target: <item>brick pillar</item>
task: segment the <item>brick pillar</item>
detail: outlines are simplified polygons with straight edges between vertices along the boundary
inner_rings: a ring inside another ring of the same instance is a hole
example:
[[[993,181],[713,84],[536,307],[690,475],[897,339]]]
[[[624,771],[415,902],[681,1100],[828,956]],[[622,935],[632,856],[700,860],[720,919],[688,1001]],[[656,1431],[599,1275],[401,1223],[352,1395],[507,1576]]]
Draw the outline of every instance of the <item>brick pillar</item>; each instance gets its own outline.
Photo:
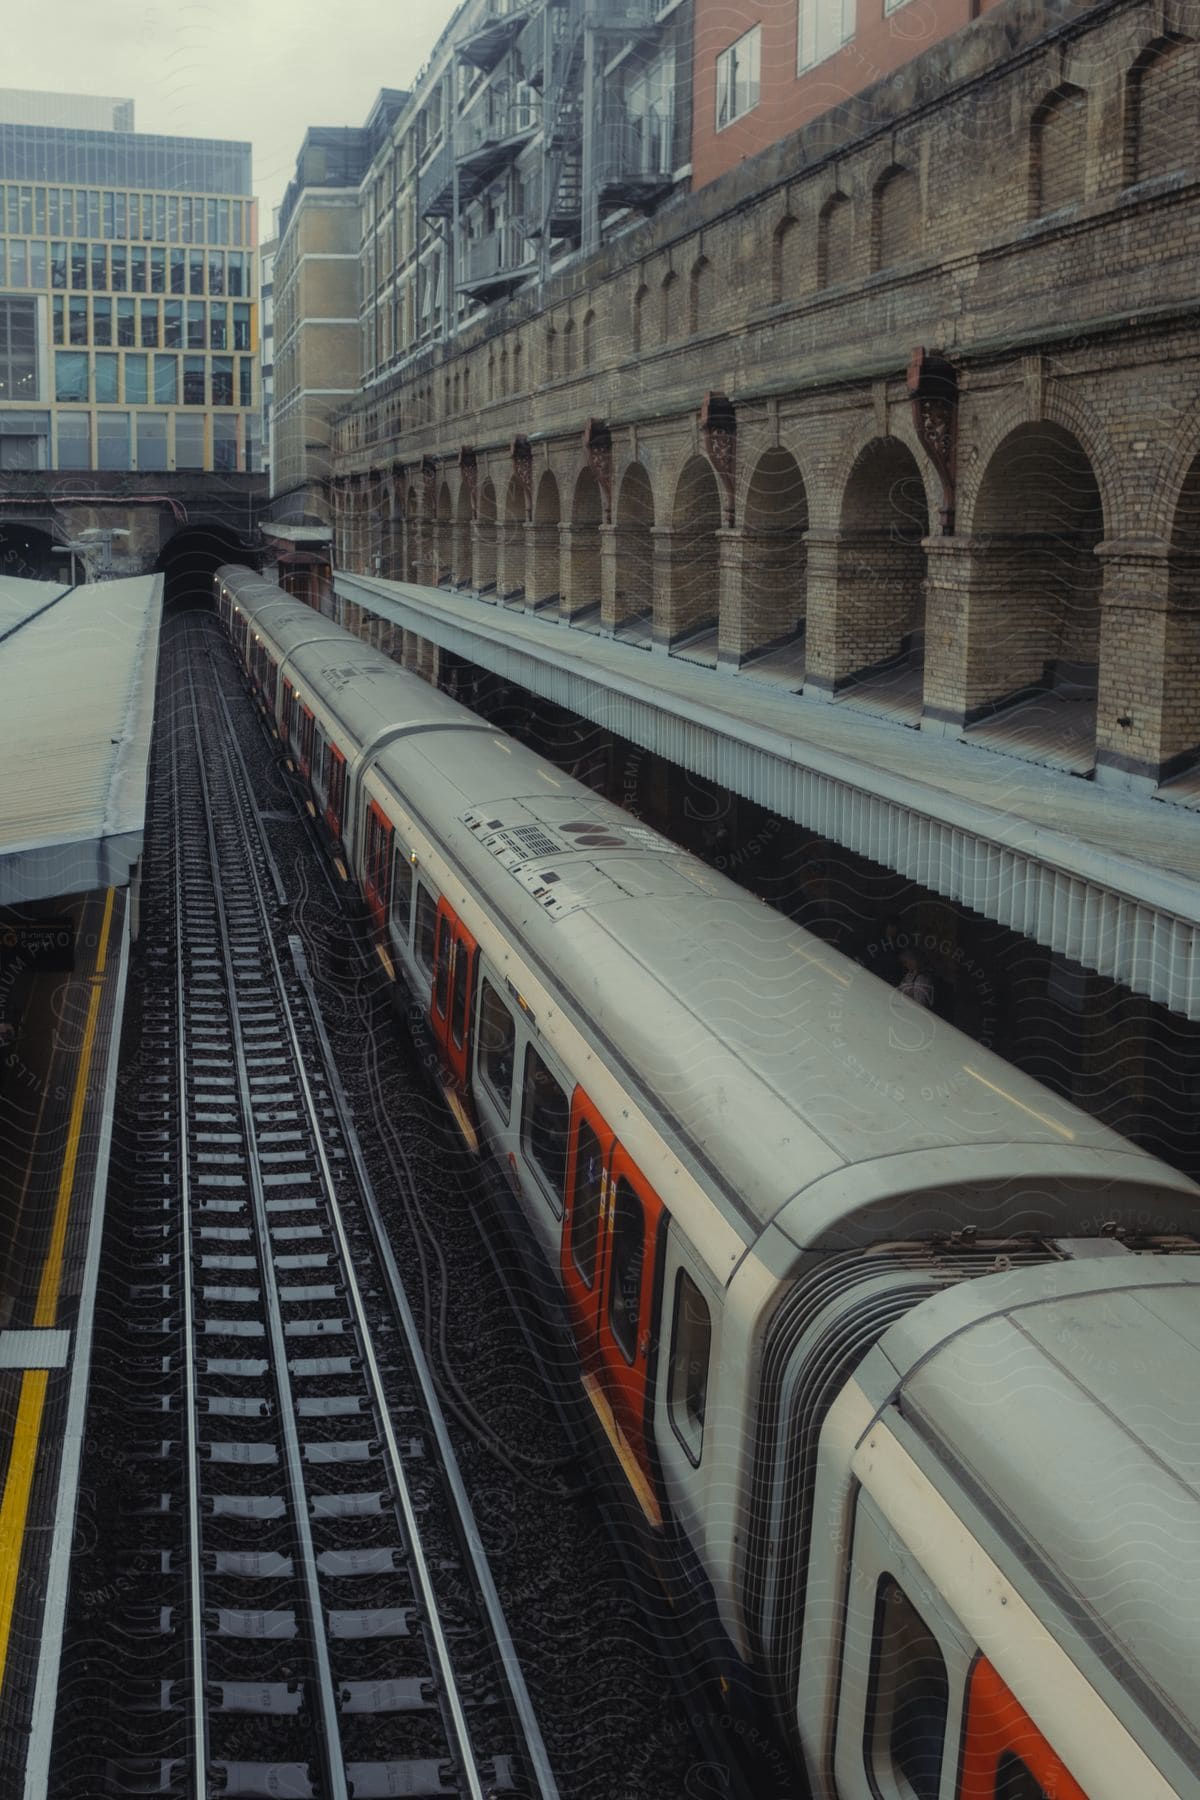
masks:
[[[562,576],[562,615],[569,620],[603,605],[603,574],[601,528],[599,524],[574,524],[564,521],[559,528],[560,559]]]
[[[499,529],[498,560],[498,590],[501,598],[523,597],[527,589],[525,554],[524,524],[520,521],[506,521]]]
[[[615,525],[603,524],[598,528],[601,578],[601,625],[604,630],[612,632],[618,620],[618,601],[619,583],[618,562],[620,554],[621,528]]]
[[[749,535],[744,529],[722,529],[717,533],[718,549],[718,660],[720,665],[733,669],[739,668],[753,646],[752,618],[746,586],[747,565],[750,559]]]
[[[471,524],[471,586],[490,600],[495,598],[496,525],[494,520],[477,518]]]
[[[1200,556],[1169,555],[1166,543],[1155,537],[1102,541],[1095,552],[1102,565],[1100,654],[1096,780],[1116,785],[1157,783],[1185,764],[1200,743]]]
[[[720,553],[720,532],[709,533],[655,526],[651,532],[654,548],[654,643],[668,649],[701,626],[716,621],[719,615]]]
[[[559,525],[557,521],[524,524],[526,582],[525,587],[525,604],[527,610],[533,610],[552,596],[556,598],[561,595]]]

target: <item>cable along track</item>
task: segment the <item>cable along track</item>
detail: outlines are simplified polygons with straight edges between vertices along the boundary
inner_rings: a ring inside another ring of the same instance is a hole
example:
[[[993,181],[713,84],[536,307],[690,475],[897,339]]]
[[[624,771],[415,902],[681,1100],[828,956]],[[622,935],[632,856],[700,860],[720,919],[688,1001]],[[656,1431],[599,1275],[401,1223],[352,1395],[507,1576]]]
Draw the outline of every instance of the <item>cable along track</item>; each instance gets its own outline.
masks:
[[[187,1622],[165,1621],[188,1665],[164,1690],[163,1708],[185,1717],[186,1758],[166,1757],[142,1792],[354,1800],[396,1795],[460,1795],[482,1800],[511,1791],[556,1800],[557,1791],[412,1321],[390,1255],[369,1274],[370,1309],[354,1267],[379,1220],[297,945],[280,956],[270,883],[282,894],[259,828],[246,770],[218,714],[200,636],[181,620],[170,634],[170,769],[155,798],[170,805],[174,845],[164,876],[173,884],[173,995],[177,1148],[163,1173],[163,1217],[174,1220],[188,1278],[164,1282],[163,1336],[178,1347],[179,1413],[160,1449],[184,1462],[183,1554],[162,1559]]]

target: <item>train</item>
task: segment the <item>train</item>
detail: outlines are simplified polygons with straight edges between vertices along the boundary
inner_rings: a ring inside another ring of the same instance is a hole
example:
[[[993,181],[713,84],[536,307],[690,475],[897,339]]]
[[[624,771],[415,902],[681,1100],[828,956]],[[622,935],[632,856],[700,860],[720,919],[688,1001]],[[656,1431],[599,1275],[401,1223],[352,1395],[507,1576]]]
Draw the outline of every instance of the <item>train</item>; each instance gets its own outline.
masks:
[[[641,822],[254,572],[227,565],[214,578],[216,615],[345,875],[356,886],[388,978],[424,1019],[463,1139],[501,1181],[509,1225],[551,1282],[575,1344],[584,1406],[609,1469],[688,1619],[706,1707],[752,1735],[764,1707],[793,1770],[777,1789],[832,1800],[1191,1800],[1200,1794],[1200,1196],[1192,1182],[988,1051]]]

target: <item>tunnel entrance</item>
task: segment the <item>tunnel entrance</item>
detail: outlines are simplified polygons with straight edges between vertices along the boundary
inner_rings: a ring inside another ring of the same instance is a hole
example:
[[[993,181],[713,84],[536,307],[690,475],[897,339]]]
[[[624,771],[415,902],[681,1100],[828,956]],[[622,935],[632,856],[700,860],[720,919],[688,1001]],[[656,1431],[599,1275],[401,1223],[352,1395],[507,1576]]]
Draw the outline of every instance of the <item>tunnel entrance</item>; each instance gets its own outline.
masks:
[[[235,532],[226,527],[199,525],[186,527],[175,533],[164,547],[155,565],[155,571],[164,574],[164,609],[184,609],[210,606],[212,601],[212,578],[217,568],[227,562],[256,563],[258,559],[248,552]]]
[[[56,555],[54,541],[48,532],[19,521],[0,525],[0,576],[29,580],[59,581],[63,585],[69,585],[71,578],[71,559],[69,555]]]

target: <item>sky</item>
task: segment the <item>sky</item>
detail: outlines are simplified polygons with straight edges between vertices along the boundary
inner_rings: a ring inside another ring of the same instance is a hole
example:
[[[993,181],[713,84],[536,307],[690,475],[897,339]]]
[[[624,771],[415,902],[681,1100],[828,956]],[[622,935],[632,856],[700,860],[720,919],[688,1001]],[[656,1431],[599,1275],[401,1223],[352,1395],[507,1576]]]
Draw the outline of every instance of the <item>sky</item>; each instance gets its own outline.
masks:
[[[24,8],[8,0],[1,86],[132,97],[137,131],[174,135],[249,140],[254,147],[254,189],[261,202],[260,238],[269,236],[273,206],[279,205],[308,125],[362,125],[380,87],[408,87],[426,60],[458,0],[258,0],[38,0]]]

